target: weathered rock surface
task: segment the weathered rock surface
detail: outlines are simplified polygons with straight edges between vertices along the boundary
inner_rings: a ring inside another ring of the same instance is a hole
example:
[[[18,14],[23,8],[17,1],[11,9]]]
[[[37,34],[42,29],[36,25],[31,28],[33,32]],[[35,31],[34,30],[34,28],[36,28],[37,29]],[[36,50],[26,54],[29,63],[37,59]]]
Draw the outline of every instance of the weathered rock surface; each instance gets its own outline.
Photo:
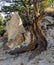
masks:
[[[50,16],[46,16],[45,19],[48,20],[49,23],[52,24],[54,23],[54,18]]]
[[[17,33],[24,33],[25,31],[24,27],[23,27],[21,18],[20,17],[18,13],[17,15],[16,11],[12,16],[11,20],[8,22],[6,27],[8,35],[8,42],[10,39],[14,39],[16,37]]]
[[[22,47],[27,46],[28,46],[29,42],[30,44],[31,39],[30,32],[25,30],[23,26],[22,20],[21,19],[19,15],[18,13],[17,15],[16,11],[12,16],[11,20],[8,22],[6,27],[8,36],[8,41],[7,46],[13,50],[13,49]]]

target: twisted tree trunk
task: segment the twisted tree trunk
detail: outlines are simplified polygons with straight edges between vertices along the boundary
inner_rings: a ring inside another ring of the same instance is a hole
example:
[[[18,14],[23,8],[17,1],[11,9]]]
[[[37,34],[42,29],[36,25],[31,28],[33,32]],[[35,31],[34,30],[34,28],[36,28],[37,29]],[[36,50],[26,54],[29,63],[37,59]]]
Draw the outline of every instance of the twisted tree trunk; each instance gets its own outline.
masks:
[[[40,50],[46,49],[47,45],[47,42],[44,36],[43,32],[41,28],[41,21],[42,17],[41,19],[42,15],[42,14],[39,13],[38,8],[38,4],[37,0],[33,0],[34,10],[35,17],[34,26],[34,31],[36,38],[37,43],[36,41],[37,45],[38,43],[38,49],[42,49]]]

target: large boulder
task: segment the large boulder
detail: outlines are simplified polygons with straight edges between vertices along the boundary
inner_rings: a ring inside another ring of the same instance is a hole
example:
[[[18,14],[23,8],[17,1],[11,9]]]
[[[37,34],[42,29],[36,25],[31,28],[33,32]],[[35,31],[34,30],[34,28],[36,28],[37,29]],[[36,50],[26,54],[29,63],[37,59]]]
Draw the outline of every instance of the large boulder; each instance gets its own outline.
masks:
[[[8,38],[8,42],[10,39],[14,39],[18,32],[19,33],[24,33],[25,31],[24,27],[23,27],[21,18],[20,17],[18,13],[17,15],[16,11],[12,16],[11,20],[8,22],[7,23],[6,30],[7,28]]]
[[[8,36],[8,41],[7,45],[10,49],[14,50],[12,49],[23,47],[28,46],[29,42],[30,44],[31,39],[30,32],[25,30],[24,26],[23,25],[22,21],[18,13],[15,12],[12,16],[12,17],[9,22],[8,22],[6,27]]]

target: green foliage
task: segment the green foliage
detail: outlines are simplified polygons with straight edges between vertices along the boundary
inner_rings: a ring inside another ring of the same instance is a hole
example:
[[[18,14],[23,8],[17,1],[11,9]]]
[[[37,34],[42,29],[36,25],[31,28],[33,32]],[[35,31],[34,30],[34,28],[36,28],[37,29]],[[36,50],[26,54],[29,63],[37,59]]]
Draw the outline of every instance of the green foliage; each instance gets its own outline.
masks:
[[[5,27],[1,25],[0,26],[0,34],[2,37],[5,32],[5,28],[4,30]]]
[[[43,9],[48,7],[52,4],[50,3],[51,1],[50,0],[45,0],[41,2],[39,8],[40,10],[44,10]]]
[[[0,14],[0,35],[3,35],[5,31],[5,24],[4,26],[5,21],[4,21],[2,16]]]
[[[31,2],[30,1],[32,0],[21,0],[21,5],[19,6],[18,4],[18,10],[19,14],[21,17],[23,21],[23,23],[29,22],[27,20],[27,18],[26,15],[27,17],[26,13],[27,11],[31,21],[33,18],[32,19],[33,15],[33,8]]]
[[[4,29],[4,26],[0,25],[0,31],[1,33]]]
[[[1,15],[0,16],[0,26],[3,22],[3,19]]]
[[[4,23],[8,22],[11,18],[10,14],[9,16],[8,14],[6,17],[5,15]]]

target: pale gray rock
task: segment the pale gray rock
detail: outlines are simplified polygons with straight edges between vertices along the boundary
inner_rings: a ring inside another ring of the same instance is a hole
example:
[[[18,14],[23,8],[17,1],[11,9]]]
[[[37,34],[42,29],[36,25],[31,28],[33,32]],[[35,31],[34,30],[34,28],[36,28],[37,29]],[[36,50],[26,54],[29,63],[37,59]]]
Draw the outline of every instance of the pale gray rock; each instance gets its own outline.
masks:
[[[47,16],[44,18],[50,22],[48,23],[52,23],[50,24],[54,23],[54,18],[50,16]]]
[[[23,27],[21,18],[20,17],[18,13],[17,15],[16,11],[12,16],[11,20],[8,22],[7,23],[6,29],[7,29],[8,36],[8,40],[13,39],[14,39],[18,32],[19,33],[24,33],[25,31],[24,27]]]
[[[30,32],[25,30],[25,29],[23,25],[22,21],[18,13],[16,11],[12,16],[12,17],[9,22],[8,21],[6,26],[8,37],[8,41],[7,46],[12,49],[12,50],[16,48],[20,48],[21,46],[24,47],[24,46],[28,46],[29,42],[30,44],[31,39]]]

